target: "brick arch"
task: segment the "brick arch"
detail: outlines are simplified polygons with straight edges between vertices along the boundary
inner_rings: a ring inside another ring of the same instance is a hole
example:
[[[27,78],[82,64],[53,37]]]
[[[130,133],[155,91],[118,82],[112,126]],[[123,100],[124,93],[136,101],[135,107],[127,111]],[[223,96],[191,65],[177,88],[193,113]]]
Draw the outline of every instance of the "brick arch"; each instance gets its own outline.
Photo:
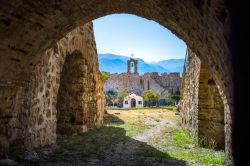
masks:
[[[0,75],[1,79],[0,83],[1,87],[1,110],[11,110],[20,108],[12,108],[11,104],[20,98],[27,100],[27,89],[35,76],[33,71],[46,49],[52,48],[56,42],[76,27],[84,24],[99,17],[114,13],[125,13],[134,14],[149,19],[154,20],[170,30],[179,37],[183,39],[187,44],[200,58],[204,62],[206,62],[218,87],[225,106],[226,126],[225,130],[226,134],[226,151],[230,153],[231,137],[231,125],[232,93],[231,56],[229,46],[231,34],[229,24],[229,17],[223,0],[209,0],[205,1],[193,0],[188,1],[184,0],[169,1],[163,0],[129,0],[125,1],[109,0],[76,0],[72,1],[62,0],[63,1],[46,0],[42,2],[38,1],[23,1],[17,2],[12,0],[10,1],[1,2],[0,31],[1,40],[0,43]],[[13,99],[6,101],[2,100],[8,92],[13,93]],[[24,105],[25,110],[30,110],[28,101]]]

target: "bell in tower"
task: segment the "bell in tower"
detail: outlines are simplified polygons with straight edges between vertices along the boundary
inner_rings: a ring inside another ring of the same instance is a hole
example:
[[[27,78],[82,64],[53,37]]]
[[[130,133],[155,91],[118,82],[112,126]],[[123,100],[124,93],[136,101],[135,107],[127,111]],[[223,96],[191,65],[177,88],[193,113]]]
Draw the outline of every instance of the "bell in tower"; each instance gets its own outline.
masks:
[[[132,58],[129,58],[131,59],[127,61],[127,73],[131,73],[131,68],[135,69],[134,70],[134,72],[132,73],[137,74],[138,74],[138,70],[137,72],[138,68],[137,64],[138,66],[138,61],[133,58],[134,55],[132,53],[131,57],[132,56]]]

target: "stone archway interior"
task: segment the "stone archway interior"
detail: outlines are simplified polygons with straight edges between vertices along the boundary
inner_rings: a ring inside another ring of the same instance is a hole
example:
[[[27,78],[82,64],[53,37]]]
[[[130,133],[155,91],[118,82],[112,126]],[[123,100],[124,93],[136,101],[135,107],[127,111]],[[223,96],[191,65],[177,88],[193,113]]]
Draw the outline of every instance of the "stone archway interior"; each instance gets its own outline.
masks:
[[[217,87],[207,66],[205,66],[203,62],[201,65],[199,82],[198,103],[198,136],[200,140],[200,144],[204,146],[209,146],[205,144],[210,144],[210,146],[214,146],[219,149],[224,149],[225,145],[224,118],[224,105],[220,95]]]
[[[57,103],[56,107],[57,111],[57,133],[64,134],[81,133],[87,131],[88,127],[90,128],[89,123],[95,124],[94,122],[87,118],[91,118],[91,116],[87,114],[91,112],[91,113],[95,114],[95,111],[90,109],[95,109],[95,105],[94,96],[93,90],[95,89],[94,82],[87,80],[94,80],[92,75],[90,69],[91,69],[88,65],[83,55],[78,51],[73,52],[73,53],[66,56],[63,68],[61,73],[60,80],[60,86],[57,99]],[[87,105],[92,105],[92,108]],[[88,121],[90,121],[87,125]]]
[[[60,79],[60,72],[59,71],[63,65],[64,59],[60,57],[76,50],[72,43],[77,46],[84,45],[83,52],[93,55],[96,54],[96,48],[91,50],[95,45],[93,41],[93,33],[89,27],[83,32],[77,32],[85,35],[84,44],[78,41],[69,35],[58,43],[56,43],[76,27],[83,25],[99,17],[114,13],[129,13],[153,20],[168,28],[187,43],[188,47],[192,49],[202,61],[206,63],[213,76],[224,105],[225,115],[226,150],[229,162],[233,161],[231,153],[231,136],[233,96],[231,89],[233,89],[233,82],[231,61],[232,61],[229,43],[231,43],[230,18],[227,7],[224,0],[191,0],[187,1],[183,0],[168,1],[164,0],[128,0],[124,1],[110,0],[76,0],[72,1],[64,0],[59,1],[47,1],[40,3],[37,1],[5,1],[1,3],[0,40],[0,110],[1,136],[0,145],[1,149],[7,148],[10,142],[20,138],[24,140],[26,146],[30,148],[53,143],[56,137],[55,132],[56,96]],[[93,61],[93,66],[98,66],[95,57]],[[65,46],[71,42],[71,46]]]

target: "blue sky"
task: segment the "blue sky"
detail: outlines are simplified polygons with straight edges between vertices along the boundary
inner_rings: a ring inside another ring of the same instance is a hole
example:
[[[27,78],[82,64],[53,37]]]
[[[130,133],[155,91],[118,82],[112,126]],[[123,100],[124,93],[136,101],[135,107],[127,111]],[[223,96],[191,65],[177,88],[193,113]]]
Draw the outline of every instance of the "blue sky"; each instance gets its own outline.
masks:
[[[93,21],[94,27],[95,38],[97,46],[98,53],[111,53],[121,55],[129,56],[133,53],[135,58],[140,58],[147,62],[157,61],[169,59],[177,59],[185,57],[186,45],[183,41],[176,36],[170,31],[156,22],[133,15],[127,14],[114,14],[103,17],[97,19]]]

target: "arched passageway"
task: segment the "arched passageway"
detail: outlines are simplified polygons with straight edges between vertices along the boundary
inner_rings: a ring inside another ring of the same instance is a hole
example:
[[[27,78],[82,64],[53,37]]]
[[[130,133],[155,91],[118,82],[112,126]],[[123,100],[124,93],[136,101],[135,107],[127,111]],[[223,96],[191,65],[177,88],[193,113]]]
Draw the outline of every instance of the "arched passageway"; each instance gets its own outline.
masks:
[[[218,149],[223,149],[225,146],[225,134],[224,129],[225,125],[224,120],[224,105],[220,94],[219,93],[218,88],[213,79],[211,72],[206,65],[206,63],[200,60],[195,53],[188,49],[184,69],[182,76],[181,103],[180,107],[181,119],[181,124],[189,129],[190,132],[199,139],[199,144],[203,146],[213,146]]]
[[[102,104],[97,102],[98,98],[96,96],[102,94],[98,92],[98,84],[102,85],[102,79],[93,78],[100,73],[94,71],[97,66],[91,66],[91,62],[88,61],[87,55],[84,56],[80,51],[76,50],[72,54],[66,55],[65,62],[62,70],[60,76],[60,85],[58,93],[56,109],[57,111],[57,133],[64,134],[69,134],[86,132],[89,129],[102,126],[102,119],[103,109],[98,109],[98,105],[103,106]]]
[[[214,145],[217,149],[224,149],[225,145],[224,118],[224,107],[223,102],[220,95],[218,91],[218,89],[213,79],[212,75],[207,67],[203,62],[201,65],[199,79],[198,105],[198,136],[200,140],[200,144],[204,146],[206,146],[207,142]]]
[[[1,2],[1,24],[0,35],[2,40],[0,42],[0,74],[1,80],[0,84],[1,136],[1,144],[8,144],[8,140],[12,140],[19,137],[20,135],[30,143],[30,147],[48,144],[50,139],[40,140],[43,136],[42,132],[36,132],[44,129],[42,118],[30,118],[33,116],[41,115],[45,108],[37,103],[44,103],[47,98],[39,95],[39,99],[35,100],[36,88],[31,88],[36,86],[40,80],[35,69],[38,65],[43,66],[44,62],[54,57],[47,55],[47,59],[43,60],[45,50],[53,47],[57,41],[63,37],[69,32],[78,26],[82,25],[96,18],[114,13],[129,13],[153,20],[168,28],[187,43],[188,47],[192,49],[202,61],[206,62],[209,69],[213,75],[213,79],[217,85],[224,104],[225,115],[226,151],[228,155],[229,163],[231,162],[231,124],[232,102],[232,76],[231,55],[228,44],[231,36],[228,12],[223,0],[217,1],[218,0],[199,1],[195,0],[189,1],[180,0],[176,1],[154,0],[150,0],[142,1],[138,0],[132,1],[100,0],[91,0],[87,1],[79,0],[73,2],[64,0],[60,1],[45,1],[41,3],[36,1],[23,1],[17,2],[12,0],[10,1]],[[34,129],[33,134],[20,132],[15,125]],[[55,109],[56,97],[54,97],[52,103],[46,110],[51,110]],[[55,127],[51,127],[50,132],[43,133],[55,136]],[[86,44],[88,48],[94,43],[88,40]],[[56,81],[56,77],[52,73],[51,77],[52,81]],[[46,91],[43,87],[40,92],[44,92],[46,96]],[[43,72],[47,73],[45,67]],[[27,119],[28,124],[24,123]],[[53,51],[57,52],[57,48]]]

